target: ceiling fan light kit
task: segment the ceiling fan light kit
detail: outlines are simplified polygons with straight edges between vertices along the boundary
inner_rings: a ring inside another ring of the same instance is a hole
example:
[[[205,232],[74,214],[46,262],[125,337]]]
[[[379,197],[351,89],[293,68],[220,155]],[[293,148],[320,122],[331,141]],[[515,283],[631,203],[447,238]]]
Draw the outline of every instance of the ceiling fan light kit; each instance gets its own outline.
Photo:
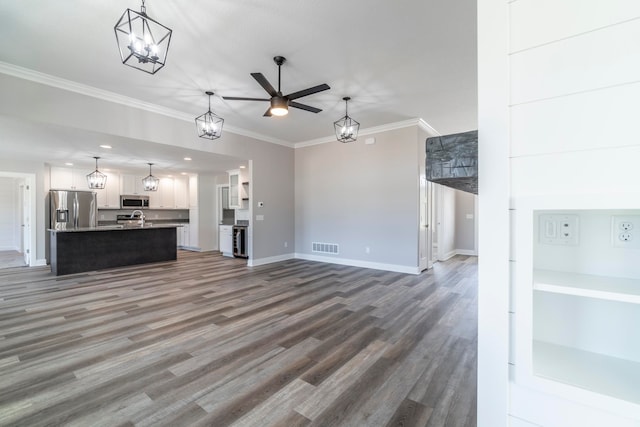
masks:
[[[210,91],[204,92],[209,98],[209,108],[207,112],[199,116],[195,119],[196,127],[199,137],[213,140],[221,137],[224,120],[211,111],[211,96],[215,94]]]
[[[151,74],[154,74],[165,65],[172,33],[171,29],[150,18],[146,13],[145,1],[142,0],[141,11],[137,12],[127,8],[114,28],[122,63],[129,66]]]
[[[148,163],[150,172],[148,176],[142,179],[143,187],[144,191],[157,191],[159,186],[159,179],[153,176],[151,172],[151,168],[153,164],[154,163]]]
[[[353,142],[357,140],[360,123],[348,116],[348,111],[347,107],[348,101],[352,98],[348,97],[344,97],[343,99],[345,102],[345,116],[335,122],[334,121],[334,126],[337,140],[343,143]]]
[[[98,170],[98,159],[101,157],[94,157],[96,165],[95,171],[91,173],[86,176],[87,182],[90,189],[104,189],[106,185],[107,176],[103,173]]]
[[[262,87],[265,91],[269,94],[270,98],[233,97],[226,96],[222,99],[229,100],[256,101],[270,101],[270,108],[262,115],[266,117],[277,116],[283,116],[288,114],[288,108],[292,107],[315,113],[322,111],[321,109],[297,102],[295,102],[296,99],[330,89],[327,84],[323,84],[285,95],[282,94],[281,87],[281,67],[287,59],[279,55],[272,58],[278,67],[278,90],[276,91],[262,73],[251,73],[251,75]]]

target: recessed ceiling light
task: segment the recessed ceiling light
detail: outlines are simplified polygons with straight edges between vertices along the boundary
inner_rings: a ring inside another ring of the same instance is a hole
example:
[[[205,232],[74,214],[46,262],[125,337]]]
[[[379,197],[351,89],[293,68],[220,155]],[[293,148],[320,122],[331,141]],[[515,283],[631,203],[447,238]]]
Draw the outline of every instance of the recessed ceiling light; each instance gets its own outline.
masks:
[[[104,144],[106,145],[100,145],[101,148],[107,149],[111,149],[113,147],[109,145]]]
[[[172,178],[174,176],[172,175],[167,175],[168,178]]]
[[[66,162],[65,165],[68,166],[73,166],[73,163],[69,162]]]
[[[240,167],[240,169],[244,169],[247,167],[243,165],[242,165],[238,167]]]
[[[187,175],[187,172],[181,172],[181,175]]]
[[[184,157],[184,160],[186,161],[190,161],[193,159],[189,157]]]

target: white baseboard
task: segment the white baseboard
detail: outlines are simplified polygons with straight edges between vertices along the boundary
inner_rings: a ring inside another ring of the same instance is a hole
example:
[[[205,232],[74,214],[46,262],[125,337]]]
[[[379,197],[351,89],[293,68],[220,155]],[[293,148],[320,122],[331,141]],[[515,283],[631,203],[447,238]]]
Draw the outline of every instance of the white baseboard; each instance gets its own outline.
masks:
[[[443,255],[442,259],[438,260],[440,261],[444,261],[448,260],[458,254],[456,250],[452,250]]]
[[[278,262],[285,261],[296,257],[294,253],[290,253],[286,254],[256,259],[249,259],[247,262],[247,266],[251,267],[263,265]]]
[[[0,246],[0,251],[14,251],[19,252],[19,248],[15,246]]]
[[[410,274],[420,274],[419,267],[417,266],[407,266],[372,262],[366,261],[320,256],[301,253],[295,253],[295,258],[299,259],[344,265],[388,271]]]
[[[30,265],[31,267],[40,266],[46,266],[47,264],[47,260],[45,259],[35,259],[37,260],[33,260]]]
[[[458,255],[477,256],[478,256],[477,252],[474,250],[470,250],[458,249],[455,251],[457,256]]]

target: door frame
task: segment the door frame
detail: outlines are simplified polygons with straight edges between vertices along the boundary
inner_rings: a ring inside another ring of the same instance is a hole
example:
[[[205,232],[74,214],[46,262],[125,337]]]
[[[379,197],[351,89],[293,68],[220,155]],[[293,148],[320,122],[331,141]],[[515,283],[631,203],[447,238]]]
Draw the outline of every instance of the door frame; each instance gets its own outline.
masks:
[[[0,171],[0,177],[16,178],[23,180],[24,192],[27,193],[24,198],[24,205],[17,206],[18,212],[13,212],[18,215],[25,226],[20,228],[24,228],[21,232],[24,243],[23,253],[28,252],[29,258],[28,266],[34,266],[38,265],[37,258],[35,253],[37,248],[36,237],[36,230],[34,229],[35,219],[37,218],[36,211],[36,173],[20,173],[16,172]]]

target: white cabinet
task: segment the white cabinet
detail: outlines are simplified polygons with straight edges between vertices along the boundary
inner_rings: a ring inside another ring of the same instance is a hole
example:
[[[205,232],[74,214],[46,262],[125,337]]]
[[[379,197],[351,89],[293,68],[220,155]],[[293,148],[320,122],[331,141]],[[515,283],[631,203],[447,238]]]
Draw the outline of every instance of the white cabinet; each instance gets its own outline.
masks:
[[[239,170],[231,170],[227,171],[229,176],[229,209],[241,209],[241,193],[240,172]]]
[[[190,245],[190,240],[189,231],[190,227],[187,223],[176,228],[177,238],[177,247],[182,248],[188,248]]]
[[[194,208],[198,206],[198,175],[191,175],[189,178],[189,206],[190,208]]]
[[[199,239],[198,235],[199,229],[198,225],[199,223],[199,213],[198,209],[190,209],[189,212],[189,246],[193,248],[199,248]]]
[[[82,190],[89,190],[88,184],[85,176],[94,170],[87,171],[82,169],[55,167],[51,167],[50,172],[50,187],[53,189]]]
[[[233,225],[219,225],[219,249],[221,253],[225,256],[233,257]]]
[[[105,189],[96,190],[97,196],[97,204],[99,208],[120,209],[120,190],[119,175],[114,173],[106,172],[107,178]]]
[[[174,182],[173,178],[161,178],[158,185],[158,190],[154,192],[155,191],[146,192],[149,196],[149,202],[150,208],[154,208],[171,209],[175,208]]]
[[[146,195],[150,192],[145,192],[143,186],[142,181],[143,177],[134,175],[124,174],[120,177],[120,190],[122,195]]]
[[[189,209],[189,201],[188,182],[187,178],[183,177],[174,178],[174,190],[175,208],[180,209]]]

